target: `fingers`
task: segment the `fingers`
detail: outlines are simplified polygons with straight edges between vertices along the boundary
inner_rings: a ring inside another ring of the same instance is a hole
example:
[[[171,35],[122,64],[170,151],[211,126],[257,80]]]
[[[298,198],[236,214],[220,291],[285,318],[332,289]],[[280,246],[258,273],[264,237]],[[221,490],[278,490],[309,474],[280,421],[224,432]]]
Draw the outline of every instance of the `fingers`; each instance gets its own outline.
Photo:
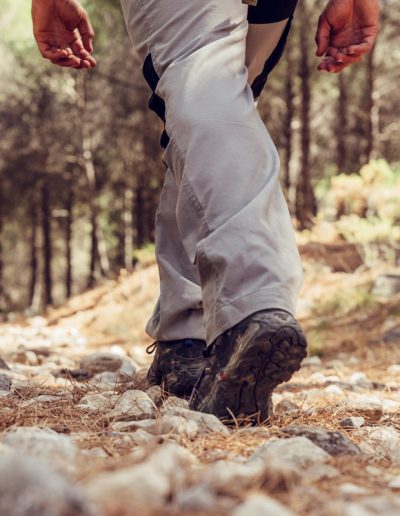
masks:
[[[96,61],[91,55],[84,47],[82,40],[79,37],[70,44],[70,46],[75,56],[82,60],[86,61],[89,63],[90,67],[95,67],[96,65]]]
[[[87,15],[85,11],[82,16],[81,20],[77,28],[78,28],[82,41],[84,49],[91,54],[93,53],[93,45],[94,31]]]
[[[318,20],[318,25],[316,34],[315,39],[317,47],[316,55],[320,57],[324,55],[327,50],[329,42],[331,27],[325,15],[323,13]]]
[[[320,71],[325,71],[331,73],[338,73],[340,72],[350,65],[361,61],[362,56],[353,56],[349,59],[341,60],[331,56],[327,56],[319,63],[317,69]]]
[[[359,44],[351,45],[346,49],[346,53],[349,55],[359,55],[368,54],[372,49],[373,45],[375,41],[375,36],[368,36]]]

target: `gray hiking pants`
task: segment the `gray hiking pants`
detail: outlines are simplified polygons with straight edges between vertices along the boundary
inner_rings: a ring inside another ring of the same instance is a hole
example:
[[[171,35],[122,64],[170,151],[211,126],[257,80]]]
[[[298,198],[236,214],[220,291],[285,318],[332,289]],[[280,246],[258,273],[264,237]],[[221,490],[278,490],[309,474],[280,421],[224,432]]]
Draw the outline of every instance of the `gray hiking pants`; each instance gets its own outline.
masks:
[[[155,340],[173,340],[187,338],[205,339],[210,344],[219,335],[253,313],[263,309],[278,308],[294,313],[302,272],[288,209],[279,182],[280,163],[277,151],[255,107],[253,95],[248,83],[248,70],[253,76],[282,30],[278,24],[263,32],[260,27],[248,33],[247,8],[240,0],[121,0],[124,15],[129,35],[142,59],[150,53],[159,79],[156,92],[166,103],[166,130],[170,139],[163,158],[167,171],[156,219],[156,253],[160,276],[160,297],[146,330]]]

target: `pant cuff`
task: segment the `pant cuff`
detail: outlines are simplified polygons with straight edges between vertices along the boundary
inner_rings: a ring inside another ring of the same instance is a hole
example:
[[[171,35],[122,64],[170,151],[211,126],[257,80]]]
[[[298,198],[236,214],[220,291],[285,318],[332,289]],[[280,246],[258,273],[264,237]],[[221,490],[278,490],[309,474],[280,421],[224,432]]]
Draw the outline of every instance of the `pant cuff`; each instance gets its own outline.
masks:
[[[212,344],[217,337],[237,324],[252,314],[259,311],[269,309],[281,309],[286,311],[294,316],[296,302],[288,289],[280,287],[278,288],[264,288],[237,298],[218,308],[205,323],[206,331],[206,340],[208,345]]]

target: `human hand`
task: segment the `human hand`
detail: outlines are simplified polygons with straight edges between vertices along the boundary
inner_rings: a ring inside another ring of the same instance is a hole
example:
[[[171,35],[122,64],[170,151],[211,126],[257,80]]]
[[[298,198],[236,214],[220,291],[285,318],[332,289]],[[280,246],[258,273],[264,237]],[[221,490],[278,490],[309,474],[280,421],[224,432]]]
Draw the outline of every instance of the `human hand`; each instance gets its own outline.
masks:
[[[41,54],[45,58],[60,66],[67,67],[86,69],[96,66],[96,61],[92,56],[93,48],[92,43],[94,32],[86,12],[77,0],[32,0],[32,16],[34,36]]]
[[[317,48],[316,55],[320,57],[324,56],[318,66],[318,70],[337,73],[353,63],[359,62],[364,54],[369,53],[372,49],[378,32],[379,10],[379,0],[330,0],[319,19],[316,37]]]

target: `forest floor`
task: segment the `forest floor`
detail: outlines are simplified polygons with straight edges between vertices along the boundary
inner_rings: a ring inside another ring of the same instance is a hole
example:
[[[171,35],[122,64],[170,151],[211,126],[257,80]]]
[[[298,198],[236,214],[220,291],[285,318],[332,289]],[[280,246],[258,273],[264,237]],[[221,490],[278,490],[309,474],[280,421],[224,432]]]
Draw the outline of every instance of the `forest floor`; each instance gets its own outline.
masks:
[[[142,328],[154,302],[158,279],[155,265],[149,261],[137,271],[73,299],[65,306],[51,311],[46,317],[27,318],[16,315],[0,328],[0,514],[15,516],[131,515],[135,514],[184,515],[231,514],[235,516],[270,515],[399,515],[400,503],[400,271],[378,264],[371,268],[359,263],[354,249],[303,243],[301,248],[305,269],[305,279],[298,310],[310,342],[309,355],[300,371],[274,394],[275,415],[267,426],[227,428],[215,418],[186,410],[186,401],[164,395],[157,386],[147,389],[144,375],[151,359],[144,350],[150,343]]]

